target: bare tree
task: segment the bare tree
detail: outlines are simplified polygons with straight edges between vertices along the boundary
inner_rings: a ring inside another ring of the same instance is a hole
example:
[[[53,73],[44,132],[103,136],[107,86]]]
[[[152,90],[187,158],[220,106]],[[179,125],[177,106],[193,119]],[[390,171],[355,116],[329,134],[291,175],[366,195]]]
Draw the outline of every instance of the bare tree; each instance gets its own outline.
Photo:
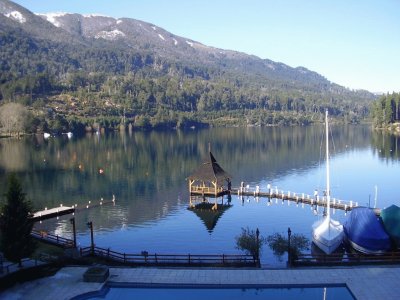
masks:
[[[0,125],[3,131],[8,133],[10,136],[15,133],[19,136],[20,133],[23,132],[26,125],[28,113],[27,109],[23,105],[16,103],[8,103],[0,106]]]

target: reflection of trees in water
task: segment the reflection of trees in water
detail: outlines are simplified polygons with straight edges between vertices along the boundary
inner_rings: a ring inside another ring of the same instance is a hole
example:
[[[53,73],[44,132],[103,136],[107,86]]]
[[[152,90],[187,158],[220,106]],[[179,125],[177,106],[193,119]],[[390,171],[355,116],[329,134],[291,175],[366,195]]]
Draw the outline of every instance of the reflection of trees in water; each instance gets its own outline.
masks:
[[[278,259],[280,261],[282,261],[282,256],[288,252],[289,245],[288,241],[288,237],[279,233],[275,233],[267,237],[267,242],[273,253]],[[295,258],[305,250],[309,250],[310,242],[304,235],[300,234],[293,234],[290,239],[290,247],[292,258]]]
[[[376,130],[372,132],[371,139],[371,143],[374,153],[378,155],[381,159],[390,160],[400,160],[400,136],[389,133],[385,131],[380,131]]]
[[[0,141],[0,182],[5,182],[5,174],[11,171],[17,172],[28,195],[36,208],[58,206],[61,202],[65,205],[80,204],[102,198],[111,198],[114,193],[118,201],[126,211],[130,219],[141,220],[161,218],[177,205],[177,198],[187,199],[187,186],[186,177],[194,171],[207,155],[209,142],[217,160],[225,170],[233,175],[234,186],[243,180],[250,181],[259,180],[266,176],[271,177],[283,176],[294,169],[305,169],[317,164],[319,160],[322,126],[305,127],[261,128],[220,128],[203,130],[156,132],[136,132],[128,134],[89,135],[83,138],[69,140],[65,137],[52,138],[46,141],[39,137],[31,137],[21,140],[4,139]],[[369,142],[369,128],[361,126],[347,126],[332,128],[337,154],[349,147],[366,147]],[[0,185],[0,193],[4,194],[3,185]]]

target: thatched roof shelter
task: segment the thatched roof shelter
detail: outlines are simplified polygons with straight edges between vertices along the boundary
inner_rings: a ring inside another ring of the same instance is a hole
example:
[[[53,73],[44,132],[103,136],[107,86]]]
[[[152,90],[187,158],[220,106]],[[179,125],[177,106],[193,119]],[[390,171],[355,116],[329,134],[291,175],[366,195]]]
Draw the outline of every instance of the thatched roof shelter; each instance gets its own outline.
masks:
[[[208,160],[202,163],[194,173],[188,177],[189,181],[189,189],[191,194],[195,194],[210,195],[218,196],[223,194],[227,192],[230,188],[231,177],[217,162],[210,150]],[[227,189],[224,189],[224,185],[225,181],[227,184]]]

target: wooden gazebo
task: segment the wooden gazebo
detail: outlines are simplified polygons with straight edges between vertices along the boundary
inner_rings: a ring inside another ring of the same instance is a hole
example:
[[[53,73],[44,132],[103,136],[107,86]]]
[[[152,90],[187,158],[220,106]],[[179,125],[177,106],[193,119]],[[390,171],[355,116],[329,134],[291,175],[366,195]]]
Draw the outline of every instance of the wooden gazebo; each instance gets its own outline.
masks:
[[[210,150],[209,154],[209,158],[206,162],[202,163],[194,173],[188,177],[189,183],[189,191],[191,195],[201,195],[205,197],[218,197],[226,194],[230,192],[231,186],[231,176],[226,172],[223,169],[217,162]]]

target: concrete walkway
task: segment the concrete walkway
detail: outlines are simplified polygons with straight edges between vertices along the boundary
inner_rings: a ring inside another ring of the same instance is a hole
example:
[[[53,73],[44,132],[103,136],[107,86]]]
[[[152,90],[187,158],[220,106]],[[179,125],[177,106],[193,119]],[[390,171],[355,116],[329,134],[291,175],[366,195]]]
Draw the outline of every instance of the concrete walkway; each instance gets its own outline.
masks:
[[[109,282],[134,283],[197,284],[269,284],[273,285],[286,284],[346,284],[357,299],[399,299],[400,291],[400,267],[359,267],[355,268],[320,268],[267,270],[263,269],[250,270],[240,269],[180,269],[174,268],[168,269],[146,268],[110,268]],[[53,276],[17,285],[0,294],[0,299],[38,299],[42,300],[49,299],[68,299],[80,294],[101,289],[102,284],[96,283],[87,283],[82,280],[86,267],[65,267]]]

